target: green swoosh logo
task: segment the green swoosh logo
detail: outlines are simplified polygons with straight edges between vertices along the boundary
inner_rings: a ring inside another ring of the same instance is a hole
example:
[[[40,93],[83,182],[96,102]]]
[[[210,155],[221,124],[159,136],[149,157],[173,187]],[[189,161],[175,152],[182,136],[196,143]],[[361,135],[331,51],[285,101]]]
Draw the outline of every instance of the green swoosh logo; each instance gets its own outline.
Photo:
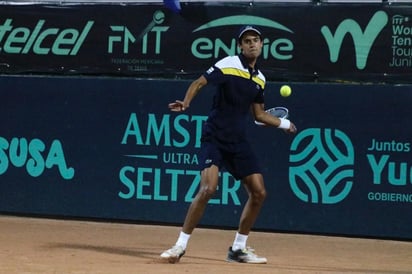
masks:
[[[293,31],[286,27],[272,20],[263,18],[262,17],[243,15],[237,15],[235,16],[231,16],[218,19],[209,22],[193,30],[194,33],[198,31],[203,30],[210,28],[225,26],[232,25],[252,25],[273,28],[293,33]]]

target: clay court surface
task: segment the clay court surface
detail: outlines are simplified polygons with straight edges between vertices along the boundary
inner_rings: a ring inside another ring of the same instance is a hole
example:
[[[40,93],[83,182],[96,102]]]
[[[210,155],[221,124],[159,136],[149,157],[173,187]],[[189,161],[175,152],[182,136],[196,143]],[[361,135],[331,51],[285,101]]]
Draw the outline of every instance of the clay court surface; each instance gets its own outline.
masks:
[[[180,227],[64,220],[5,216],[0,216],[0,273],[77,273],[119,273],[123,274],[138,273],[220,273],[224,274],[233,273],[241,274],[246,273],[394,273],[412,273],[412,242],[354,238],[255,232],[251,233],[249,243],[262,255],[268,257],[268,265],[254,265],[225,262],[226,250],[233,240],[234,231],[213,229],[195,229],[186,254],[178,264],[166,264],[157,260],[160,252],[174,243]]]

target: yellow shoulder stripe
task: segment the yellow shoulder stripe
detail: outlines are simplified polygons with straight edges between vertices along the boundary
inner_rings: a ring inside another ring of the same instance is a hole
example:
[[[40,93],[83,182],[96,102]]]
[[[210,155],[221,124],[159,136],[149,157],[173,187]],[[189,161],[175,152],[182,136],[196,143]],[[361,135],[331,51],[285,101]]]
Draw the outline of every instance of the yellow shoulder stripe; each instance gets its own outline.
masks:
[[[228,75],[230,75],[240,77],[246,79],[250,79],[250,73],[239,69],[233,68],[222,68],[221,70],[223,74]],[[264,89],[265,85],[265,81],[258,77],[259,76],[254,76],[252,79],[253,81],[259,85]]]

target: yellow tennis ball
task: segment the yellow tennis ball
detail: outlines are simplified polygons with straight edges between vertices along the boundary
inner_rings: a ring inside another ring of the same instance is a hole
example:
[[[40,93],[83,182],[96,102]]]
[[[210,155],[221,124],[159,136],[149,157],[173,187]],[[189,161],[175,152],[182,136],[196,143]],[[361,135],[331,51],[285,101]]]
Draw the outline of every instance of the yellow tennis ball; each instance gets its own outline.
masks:
[[[287,97],[291,95],[292,91],[290,86],[288,85],[283,85],[282,87],[281,85],[280,92],[281,96],[283,97]]]

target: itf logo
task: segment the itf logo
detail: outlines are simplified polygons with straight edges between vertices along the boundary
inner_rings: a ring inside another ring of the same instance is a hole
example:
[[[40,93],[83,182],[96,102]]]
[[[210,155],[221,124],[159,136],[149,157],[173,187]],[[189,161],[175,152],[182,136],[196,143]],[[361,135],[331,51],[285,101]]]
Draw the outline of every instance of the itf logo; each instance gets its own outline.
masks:
[[[295,195],[301,200],[305,202],[328,204],[334,204],[343,200],[349,193],[352,187],[354,155],[354,151],[352,143],[346,134],[339,130],[311,128],[303,131],[295,138],[291,146],[290,165],[289,171],[290,185]]]

